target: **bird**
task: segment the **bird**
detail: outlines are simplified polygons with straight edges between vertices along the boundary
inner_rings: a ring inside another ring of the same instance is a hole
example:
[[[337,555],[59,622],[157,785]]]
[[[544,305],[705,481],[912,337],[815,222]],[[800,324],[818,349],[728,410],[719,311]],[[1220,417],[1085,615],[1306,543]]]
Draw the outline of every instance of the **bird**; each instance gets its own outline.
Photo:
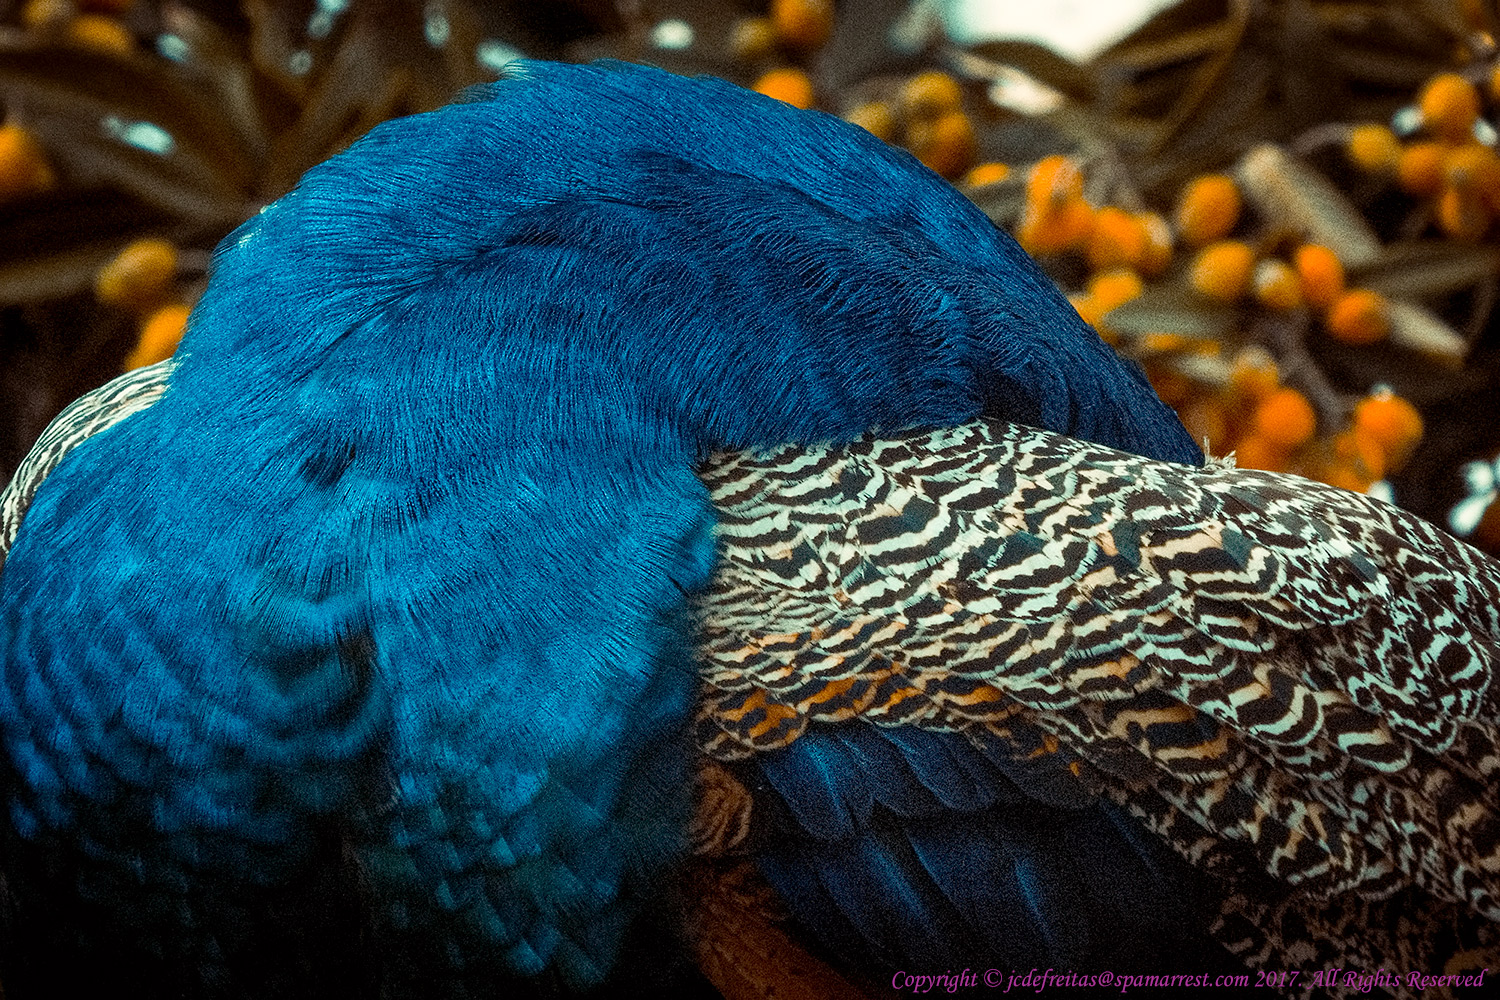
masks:
[[[1401,974],[1389,993],[1417,995],[1407,976],[1474,971],[1496,947],[1500,850],[1495,787],[1500,565],[1382,500],[1205,457],[1134,364],[1114,354],[1011,239],[934,173],[855,126],[714,81],[622,63],[531,63],[441,109],[381,124],[223,240],[177,355],[84,396],[53,421],[0,499],[0,862],[5,876],[2,975],[16,996],[102,975],[169,996],[423,995],[611,989],[664,900],[715,986],[754,973],[714,917],[746,907],[858,990],[983,967],[1010,984],[1038,968],[1078,975],[1255,972],[1270,988],[1360,990],[1341,969]]]

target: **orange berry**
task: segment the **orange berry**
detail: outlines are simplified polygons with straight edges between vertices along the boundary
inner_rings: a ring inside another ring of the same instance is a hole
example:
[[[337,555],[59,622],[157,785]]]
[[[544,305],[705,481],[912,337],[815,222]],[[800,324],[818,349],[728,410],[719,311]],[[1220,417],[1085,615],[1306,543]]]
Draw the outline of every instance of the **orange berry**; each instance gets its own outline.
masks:
[[[1077,161],[1070,157],[1061,155],[1053,155],[1036,162],[1029,171],[1026,188],[1026,199],[1028,207],[1048,208],[1083,199],[1083,177]]]
[[[1258,434],[1252,433],[1238,440],[1233,452],[1237,467],[1276,472],[1286,472],[1288,458],[1286,450]]]
[[[1221,240],[1231,232],[1237,223],[1242,207],[1241,196],[1233,179],[1224,174],[1209,174],[1196,177],[1185,187],[1178,202],[1175,215],[1176,226],[1182,239],[1191,246],[1201,246]]]
[[[1337,299],[1324,318],[1326,328],[1334,338],[1346,344],[1361,345],[1377,342],[1388,334],[1390,325],[1388,304],[1383,296],[1376,292],[1366,289],[1354,289],[1345,292]]]
[[[1171,230],[1166,221],[1160,214],[1153,212],[1142,212],[1137,217],[1142,226],[1146,238],[1145,251],[1138,269],[1147,276],[1155,276],[1164,272],[1170,264],[1173,250]]]
[[[1096,271],[1119,267],[1138,268],[1146,255],[1148,236],[1144,224],[1134,215],[1114,206],[1104,206],[1095,213],[1094,224],[1085,248],[1090,267]]]
[[[1429,132],[1452,142],[1461,142],[1470,138],[1480,109],[1479,95],[1474,85],[1457,73],[1438,74],[1426,83],[1418,100],[1424,125]]]
[[[1456,239],[1476,242],[1484,234],[1491,220],[1489,211],[1476,194],[1449,187],[1444,190],[1437,203],[1437,219],[1444,232]]]
[[[1191,266],[1190,283],[1200,294],[1224,302],[1231,302],[1241,297],[1248,289],[1255,258],[1254,252],[1247,244],[1237,241],[1221,241],[1202,248]]]
[[[757,92],[803,109],[814,107],[815,99],[813,85],[807,74],[800,69],[792,68],[778,68],[763,74],[757,81],[753,89]]]
[[[1355,426],[1335,434],[1330,441],[1330,451],[1334,462],[1350,467],[1365,483],[1361,493],[1372,483],[1383,478],[1386,470],[1386,456],[1380,443],[1369,433]]]
[[[1420,414],[1409,401],[1387,390],[1383,390],[1359,400],[1354,409],[1353,425],[1356,431],[1374,441],[1383,453],[1386,467],[1394,471],[1401,467],[1422,437],[1423,423]]]
[[[859,126],[887,143],[893,142],[896,135],[896,120],[894,112],[890,105],[883,101],[871,101],[856,106],[844,114],[844,120]]]
[[[1444,149],[1440,144],[1433,142],[1417,142],[1409,145],[1402,151],[1397,167],[1397,175],[1400,186],[1407,193],[1416,197],[1429,197],[1438,193],[1443,184],[1443,169]]]
[[[935,118],[961,108],[962,94],[959,84],[951,75],[941,71],[931,70],[914,75],[905,82],[900,93],[899,104],[903,113],[910,119]]]
[[[1020,246],[1029,254],[1034,256],[1060,253],[1070,244],[1063,236],[1063,230],[1055,212],[1035,211],[1029,209],[1023,213],[1014,235]]]
[[[979,187],[1004,181],[1010,176],[1011,168],[1005,163],[991,161],[979,164],[968,171],[964,178],[964,184],[970,187]]]
[[[154,237],[139,239],[129,244],[96,274],[95,291],[98,300],[107,305],[142,311],[153,308],[167,297],[174,281],[177,264],[177,251],[169,241]]]
[[[1490,97],[1494,100],[1500,101],[1500,64],[1497,64],[1491,71],[1488,82],[1488,89]]]
[[[1348,157],[1361,169],[1373,173],[1394,171],[1401,156],[1402,149],[1393,132],[1387,126],[1376,124],[1367,124],[1355,127],[1351,132],[1346,147]]]
[[[1059,227],[1070,249],[1081,247],[1092,231],[1096,212],[1093,206],[1081,198],[1066,203],[1058,213]]]
[[[770,19],[765,17],[746,17],[736,22],[731,32],[729,47],[731,55],[739,60],[748,62],[766,58],[772,55],[775,50],[777,37],[775,28]]]
[[[156,309],[143,324],[137,344],[124,361],[124,370],[129,370],[158,362],[171,356],[178,345],[185,329],[190,311],[188,306],[181,304],[172,304]]]
[[[1279,448],[1287,450],[1294,449],[1308,442],[1316,431],[1316,418],[1312,406],[1299,391],[1289,388],[1281,388],[1262,399],[1256,408],[1253,419],[1254,433]]]
[[[1445,180],[1450,187],[1492,198],[1500,193],[1500,155],[1488,147],[1476,142],[1452,148],[1446,151],[1443,164]]]
[[[1254,293],[1258,301],[1269,308],[1279,310],[1291,310],[1303,305],[1303,297],[1297,272],[1281,260],[1268,259],[1259,262],[1255,269],[1253,280]]]
[[[1241,350],[1232,362],[1229,384],[1231,390],[1238,395],[1251,400],[1258,400],[1268,396],[1279,387],[1279,371],[1274,358],[1262,348],[1254,346]]]
[[[821,47],[833,33],[834,9],[832,0],[772,0],[769,15],[777,36],[781,42],[790,48],[802,50],[812,50]]]
[[[116,55],[129,55],[135,49],[135,39],[132,33],[120,22],[110,17],[98,14],[80,14],[68,23],[65,33],[68,40],[81,46]]]
[[[977,149],[975,130],[968,116],[963,111],[951,111],[934,120],[913,123],[908,132],[909,148],[926,167],[947,178],[953,178],[963,173],[973,162]]]
[[[17,125],[7,124],[0,127],[0,202],[50,188],[57,180],[41,146],[29,132]]]
[[[1297,249],[1294,255],[1294,263],[1303,297],[1310,306],[1320,310],[1329,308],[1344,291],[1345,280],[1344,269],[1336,254],[1325,246],[1314,244],[1304,244]]]
[[[1449,187],[1478,200],[1492,215],[1500,210],[1500,156],[1491,148],[1478,143],[1469,143],[1449,151],[1444,162],[1445,179]]]
[[[1018,241],[1029,254],[1053,254],[1078,247],[1086,240],[1093,226],[1094,209],[1080,197],[1057,206],[1029,207],[1024,213],[1017,234]]]
[[[1143,289],[1142,281],[1132,270],[1120,268],[1095,275],[1089,282],[1088,295],[1101,305],[1105,313],[1134,299],[1140,295]]]

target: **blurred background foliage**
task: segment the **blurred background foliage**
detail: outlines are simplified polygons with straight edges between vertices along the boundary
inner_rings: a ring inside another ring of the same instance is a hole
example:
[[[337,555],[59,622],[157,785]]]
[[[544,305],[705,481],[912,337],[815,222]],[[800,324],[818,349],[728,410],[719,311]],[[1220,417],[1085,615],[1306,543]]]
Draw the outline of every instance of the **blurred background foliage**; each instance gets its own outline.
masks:
[[[1161,11],[1127,37],[1080,64],[1027,40],[954,41],[937,0],[553,0],[223,0],[29,0],[0,4],[0,470],[6,478],[49,419],[68,401],[129,367],[168,355],[204,282],[213,246],[231,229],[380,120],[440,106],[464,87],[498,77],[513,58],[629,58],[685,73],[711,73],[801,106],[841,115],[911,152],[953,183],[1033,252],[1107,341],[1144,364],[1161,394],[1215,453],[1385,495],[1500,552],[1500,507],[1493,506],[1500,428],[1494,307],[1500,274],[1497,18],[1492,0],[1185,0]]]

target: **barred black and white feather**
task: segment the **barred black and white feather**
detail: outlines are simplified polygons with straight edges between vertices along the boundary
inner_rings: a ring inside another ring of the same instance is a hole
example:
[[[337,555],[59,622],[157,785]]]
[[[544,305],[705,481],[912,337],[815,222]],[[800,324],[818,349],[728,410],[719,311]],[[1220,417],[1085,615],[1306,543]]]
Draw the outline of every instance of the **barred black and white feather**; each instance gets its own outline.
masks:
[[[1258,964],[1368,956],[1373,938],[1423,970],[1451,956],[1422,952],[1438,941],[1409,933],[1414,904],[1453,949],[1495,943],[1500,911],[1500,800],[1495,790],[1500,703],[1492,681],[1500,649],[1500,563],[1385,502],[1295,477],[1235,468],[1229,460],[1198,468],[1151,461],[1029,427],[979,422],[960,427],[868,436],[847,447],[789,448],[719,456],[702,471],[720,515],[720,566],[703,606],[704,682],[698,741],[707,755],[728,762],[789,745],[810,727],[855,720],[965,734],[975,745],[1053,769],[1055,779],[1122,804],[1190,860],[1226,870],[1247,864],[1288,890],[1272,905],[1227,895],[1219,936]],[[1403,934],[1379,935],[1374,899],[1401,905]],[[1356,927],[1331,915],[1346,897],[1362,916]]]

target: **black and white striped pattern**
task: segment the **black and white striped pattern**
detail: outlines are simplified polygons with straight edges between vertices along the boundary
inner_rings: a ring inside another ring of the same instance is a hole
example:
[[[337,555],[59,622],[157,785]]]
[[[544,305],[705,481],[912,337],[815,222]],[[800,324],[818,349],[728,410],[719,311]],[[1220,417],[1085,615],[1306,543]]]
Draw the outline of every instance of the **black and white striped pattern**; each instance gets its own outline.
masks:
[[[1227,843],[1267,875],[1320,906],[1346,892],[1377,900],[1415,889],[1459,915],[1487,923],[1489,941],[1500,918],[1500,800],[1494,789],[1500,704],[1491,678],[1500,652],[1500,564],[1387,503],[1294,477],[1237,469],[1226,461],[1195,468],[1154,462],[1030,428],[979,422],[956,428],[871,436],[842,448],[785,448],[719,457],[701,471],[721,515],[719,571],[703,606],[704,689],[698,739],[708,755],[729,761],[790,743],[809,725],[855,719],[960,732],[1030,761],[1053,759],[1057,776],[1120,801],[1188,857],[1204,863]],[[1267,962],[1281,954],[1264,942],[1237,942]]]

